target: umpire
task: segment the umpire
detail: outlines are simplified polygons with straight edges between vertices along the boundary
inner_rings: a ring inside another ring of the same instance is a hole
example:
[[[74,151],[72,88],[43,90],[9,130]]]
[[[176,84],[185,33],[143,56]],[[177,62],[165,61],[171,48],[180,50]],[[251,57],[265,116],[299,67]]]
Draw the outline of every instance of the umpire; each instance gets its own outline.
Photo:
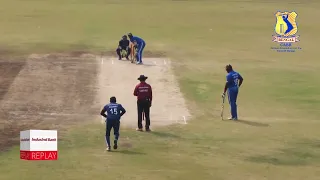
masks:
[[[140,83],[136,85],[133,95],[136,96],[137,96],[137,100],[138,118],[138,126],[137,131],[143,131],[142,118],[144,112],[146,124],[145,125],[145,129],[147,132],[151,131],[149,127],[150,127],[150,108],[152,104],[152,88],[149,84],[145,82],[148,77],[147,77],[143,75],[139,75],[141,76],[137,79],[141,82]]]

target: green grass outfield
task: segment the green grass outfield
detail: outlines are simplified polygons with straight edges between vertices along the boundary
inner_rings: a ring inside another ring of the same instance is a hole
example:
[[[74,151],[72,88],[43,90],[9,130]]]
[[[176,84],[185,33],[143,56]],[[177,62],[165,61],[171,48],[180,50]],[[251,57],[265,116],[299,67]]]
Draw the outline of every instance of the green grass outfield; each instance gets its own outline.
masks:
[[[176,62],[175,71],[194,118],[186,125],[165,127],[152,134],[138,133],[128,130],[121,131],[121,140],[133,145],[133,147],[116,153],[103,154],[104,127],[92,123],[70,131],[59,145],[59,160],[51,162],[29,162],[19,160],[19,147],[14,147],[11,151],[0,154],[0,180],[55,180],[59,179],[72,180],[104,179],[143,180],[192,180],[196,178],[204,180],[306,180],[319,179],[320,153],[320,99],[319,70],[320,66],[318,49],[320,40],[319,31],[320,1],[290,1],[256,0],[248,1],[232,0],[175,1],[163,0],[127,1],[95,0],[2,0],[0,7],[0,49],[18,53],[52,52],[60,50],[87,49],[98,52],[108,48],[114,49],[122,35],[127,32],[131,32],[146,39],[148,51],[164,51]],[[271,42],[275,21],[274,13],[278,10],[295,10],[298,14],[297,20],[301,51],[294,53],[277,53],[270,49],[275,43]],[[239,95],[239,117],[245,121],[236,123],[219,120],[220,96],[225,80],[224,66],[228,63],[233,64],[234,68],[242,74],[245,80]]]

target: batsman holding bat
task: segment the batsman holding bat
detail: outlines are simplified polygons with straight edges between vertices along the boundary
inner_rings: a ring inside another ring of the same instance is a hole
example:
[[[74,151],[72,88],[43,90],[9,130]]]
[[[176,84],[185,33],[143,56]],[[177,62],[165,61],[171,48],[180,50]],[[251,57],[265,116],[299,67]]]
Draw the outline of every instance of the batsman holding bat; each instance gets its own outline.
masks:
[[[226,70],[228,74],[227,73],[226,80],[227,80],[225,86],[222,96],[223,100],[225,97],[226,92],[228,89],[228,98],[231,109],[231,118],[230,116],[229,120],[238,120],[237,109],[237,104],[236,104],[239,88],[242,84],[243,83],[243,79],[241,75],[237,72],[235,72],[230,64],[226,66]]]

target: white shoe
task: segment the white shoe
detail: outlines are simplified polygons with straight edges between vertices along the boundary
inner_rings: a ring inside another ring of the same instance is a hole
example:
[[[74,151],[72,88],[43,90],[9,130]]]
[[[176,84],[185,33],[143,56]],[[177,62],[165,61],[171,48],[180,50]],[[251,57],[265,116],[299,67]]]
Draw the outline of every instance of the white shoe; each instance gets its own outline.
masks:
[[[239,120],[236,118],[230,118],[232,117],[228,118],[228,120]]]
[[[111,147],[110,149],[109,145],[106,149],[106,151],[111,151]]]

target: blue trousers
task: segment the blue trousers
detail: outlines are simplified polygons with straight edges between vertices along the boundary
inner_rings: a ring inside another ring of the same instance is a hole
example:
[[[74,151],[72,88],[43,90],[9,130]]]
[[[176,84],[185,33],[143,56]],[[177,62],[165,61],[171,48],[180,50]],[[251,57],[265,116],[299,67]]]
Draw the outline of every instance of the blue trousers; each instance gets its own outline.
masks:
[[[118,120],[108,120],[107,118],[106,125],[106,142],[109,147],[110,145],[110,134],[112,129],[113,129],[115,138],[115,140],[118,140],[120,134],[119,133],[120,125],[120,121]]]
[[[228,98],[231,109],[231,114],[232,118],[238,119],[236,118],[238,118],[237,111],[237,104],[236,104],[238,93],[238,88],[229,88],[228,91]]]
[[[144,43],[146,42],[142,42],[138,47],[137,54],[137,61],[140,63],[142,63],[142,54],[146,44]]]

